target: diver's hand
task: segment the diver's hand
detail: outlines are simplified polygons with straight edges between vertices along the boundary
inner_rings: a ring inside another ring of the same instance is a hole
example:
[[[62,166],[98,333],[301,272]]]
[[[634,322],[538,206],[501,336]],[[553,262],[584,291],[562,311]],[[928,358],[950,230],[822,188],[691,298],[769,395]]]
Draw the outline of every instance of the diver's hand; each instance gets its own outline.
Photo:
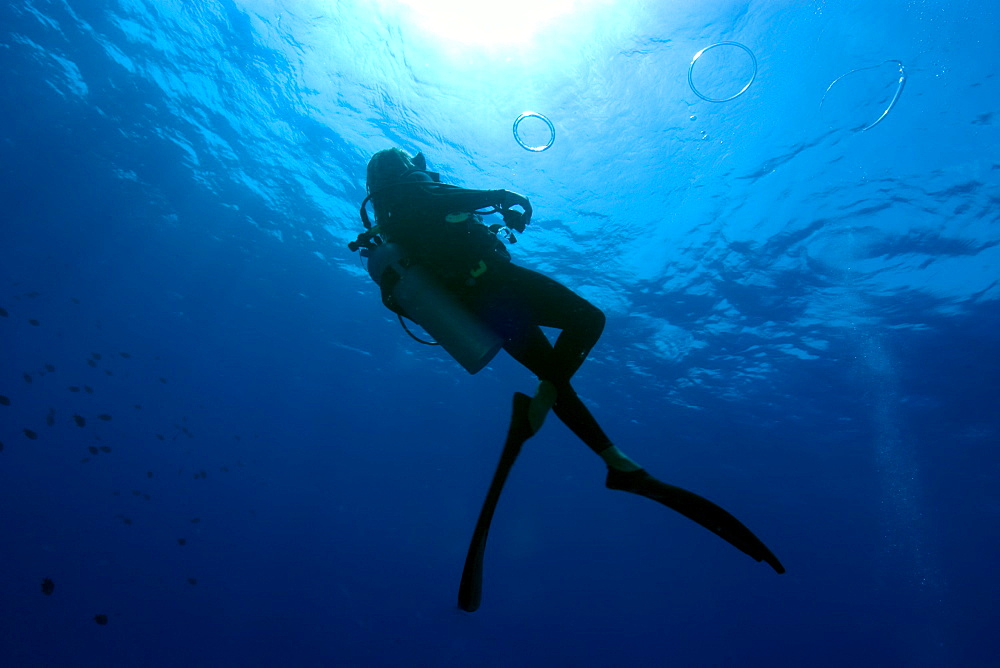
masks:
[[[515,223],[513,220],[508,221],[508,216],[504,215],[504,219],[508,226],[518,232],[524,232],[525,227],[530,223],[532,212],[532,208],[529,201],[525,196],[509,191],[505,191],[501,208],[505,211],[509,209],[513,206],[520,206],[524,212]]]

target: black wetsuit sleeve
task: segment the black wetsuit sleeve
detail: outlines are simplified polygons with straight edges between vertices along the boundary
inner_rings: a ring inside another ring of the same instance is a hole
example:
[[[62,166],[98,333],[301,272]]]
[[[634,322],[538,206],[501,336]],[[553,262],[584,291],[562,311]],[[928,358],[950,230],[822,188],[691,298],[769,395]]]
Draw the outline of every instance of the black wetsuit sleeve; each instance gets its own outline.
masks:
[[[441,184],[425,188],[422,198],[425,204],[430,206],[437,211],[442,211],[447,213],[468,212],[494,206],[503,206],[507,203],[508,190],[472,190],[446,184]]]

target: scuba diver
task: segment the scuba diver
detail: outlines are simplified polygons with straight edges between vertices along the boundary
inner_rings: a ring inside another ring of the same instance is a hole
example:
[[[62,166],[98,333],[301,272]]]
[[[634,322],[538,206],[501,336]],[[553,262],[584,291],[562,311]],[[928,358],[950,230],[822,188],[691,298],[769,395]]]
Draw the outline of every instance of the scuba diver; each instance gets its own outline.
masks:
[[[507,474],[524,442],[539,430],[549,410],[607,464],[606,488],[639,494],[659,502],[701,524],[758,561],[767,561],[779,574],[785,570],[768,548],[733,516],[707,499],[655,479],[613,443],[572,387],[571,381],[602,334],[606,318],[601,310],[565,286],[544,275],[513,263],[502,237],[513,244],[531,221],[532,209],[527,197],[507,190],[471,190],[440,182],[439,174],[429,171],[422,153],[412,157],[396,147],[375,153],[367,166],[367,196],[359,210],[365,229],[349,247],[368,258],[368,272],[380,287],[383,304],[399,315],[418,323],[470,373],[479,372],[501,348],[537,376],[540,382],[534,398],[516,392],[508,438],[470,549],[460,595],[460,606],[470,612],[478,607],[482,557],[492,512]],[[553,345],[541,330],[541,326],[561,330]],[[482,216],[499,213],[504,223],[485,224]],[[367,205],[371,201],[376,224],[369,219]]]

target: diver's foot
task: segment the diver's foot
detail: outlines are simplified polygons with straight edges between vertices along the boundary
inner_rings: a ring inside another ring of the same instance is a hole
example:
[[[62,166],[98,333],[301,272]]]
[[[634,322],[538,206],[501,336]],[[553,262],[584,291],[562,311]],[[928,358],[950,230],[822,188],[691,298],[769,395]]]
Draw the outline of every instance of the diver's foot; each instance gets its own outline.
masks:
[[[651,482],[657,482],[651,475],[641,468],[635,470],[627,471],[620,470],[609,466],[606,481],[606,488],[614,490],[635,492],[641,488],[648,488]]]
[[[604,460],[609,469],[611,469],[623,472],[628,472],[641,470],[641,466],[622,452],[620,449],[612,445],[599,452],[599,456]]]
[[[548,413],[555,403],[557,396],[557,391],[555,385],[548,381],[542,380],[539,385],[535,395],[531,400],[528,410],[528,420],[533,434],[537,432],[543,424]]]

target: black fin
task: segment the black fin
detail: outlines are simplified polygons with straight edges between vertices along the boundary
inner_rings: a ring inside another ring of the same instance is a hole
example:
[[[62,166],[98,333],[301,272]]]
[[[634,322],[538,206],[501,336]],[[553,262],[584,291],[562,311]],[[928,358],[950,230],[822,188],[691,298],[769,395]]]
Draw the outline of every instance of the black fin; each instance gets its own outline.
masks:
[[[654,500],[681,514],[708,529],[757,561],[766,561],[778,574],[785,573],[785,568],[761,540],[736,518],[727,511],[711,501],[684,489],[661,482],[643,470],[624,472],[609,468],[606,486],[611,489],[629,492]]]
[[[468,552],[459,589],[458,604],[462,610],[473,612],[479,608],[481,602],[483,561],[488,534],[495,509],[507,477],[525,441],[534,434],[527,416],[532,398],[520,392],[514,394],[512,416],[505,444],[475,528]]]

